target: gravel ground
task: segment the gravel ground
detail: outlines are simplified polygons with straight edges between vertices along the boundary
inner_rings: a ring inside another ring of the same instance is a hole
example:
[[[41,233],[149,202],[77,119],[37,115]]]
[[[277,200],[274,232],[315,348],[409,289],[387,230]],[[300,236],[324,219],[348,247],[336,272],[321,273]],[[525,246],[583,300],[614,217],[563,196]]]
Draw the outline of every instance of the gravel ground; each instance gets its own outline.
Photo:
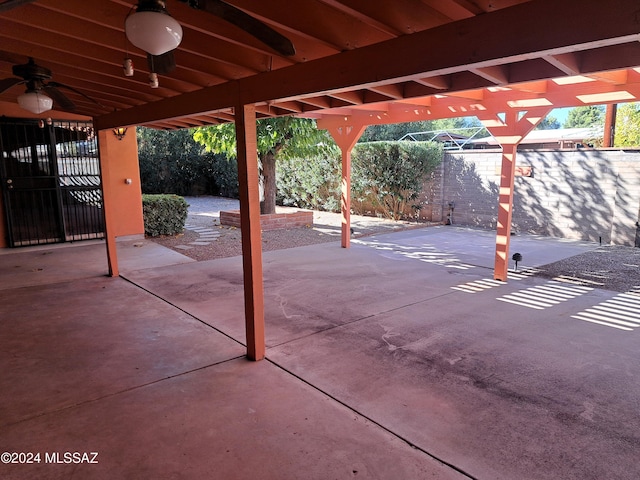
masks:
[[[640,294],[640,249],[628,246],[610,245],[600,247],[592,251],[567,258],[557,262],[540,267],[541,272],[536,275],[547,278],[554,278],[561,277],[566,280],[584,285],[620,292],[634,291]]]
[[[603,246],[595,250],[540,267],[537,276],[548,278],[562,277],[566,281],[621,292],[636,290],[640,294],[640,249],[626,246]],[[190,229],[179,235],[149,238],[157,243],[200,261],[241,255],[241,237],[239,228],[220,226],[219,221],[219,210],[239,209],[238,200],[215,197],[186,197],[189,206],[188,225],[212,229],[220,235],[207,245],[191,246],[192,242],[199,241],[200,234]],[[340,215],[324,212],[314,212],[314,225],[301,228],[263,232],[263,250],[267,251],[290,248],[333,241],[340,242]],[[373,234],[413,228],[424,228],[429,225],[367,217],[352,216],[352,225],[355,231],[351,238],[357,238]]]
[[[187,230],[182,234],[170,237],[166,236],[162,237],[150,238],[155,242],[175,250],[198,261],[202,261],[241,255],[241,237],[240,230],[232,227],[216,226],[221,236],[208,245],[197,246],[188,250],[183,250],[177,247],[197,241],[199,236],[196,232]],[[297,229],[279,230],[263,232],[262,239],[263,251],[277,250],[333,241],[339,241],[340,236],[329,235],[312,228],[295,228]]]
[[[193,246],[192,243],[200,239],[200,234],[187,228],[182,235],[148,238],[154,242],[177,251],[198,261],[202,261],[241,255],[241,234],[238,228],[219,225],[219,210],[234,210],[239,208],[238,200],[218,197],[202,196],[204,197],[185,197],[189,207],[187,225],[194,227],[210,228],[220,235],[208,245]],[[327,242],[339,242],[341,233],[340,224],[340,215],[328,212],[314,212],[314,225],[306,227],[262,232],[263,251],[277,250]],[[351,238],[358,238],[374,234],[412,228],[422,228],[428,225],[401,221],[395,221],[371,217],[351,216],[354,233]],[[294,208],[278,207],[279,212],[299,210]]]

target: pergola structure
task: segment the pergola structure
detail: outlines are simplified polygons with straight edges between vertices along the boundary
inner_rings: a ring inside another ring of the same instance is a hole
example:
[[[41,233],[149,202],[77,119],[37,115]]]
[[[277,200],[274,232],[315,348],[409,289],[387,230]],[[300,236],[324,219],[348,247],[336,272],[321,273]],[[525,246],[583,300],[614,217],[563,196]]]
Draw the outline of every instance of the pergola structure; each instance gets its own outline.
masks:
[[[236,122],[241,211],[248,358],[264,358],[264,319],[255,120],[263,117],[291,115],[318,118],[318,127],[329,129],[343,153],[343,214],[342,247],[349,246],[349,153],[366,125],[476,115],[502,144],[503,152],[497,236],[495,278],[506,280],[517,143],[554,107],[635,101],[640,93],[638,86],[640,59],[640,8],[635,0],[402,0],[395,1],[321,0],[280,1],[231,0],[227,1],[290,38],[297,50],[294,56],[282,56],[241,30],[216,17],[191,9],[182,2],[170,1],[166,5],[185,30],[183,44],[175,51],[176,70],[160,79],[160,88],[149,88],[145,54],[126,43],[123,23],[135,2],[131,0],[0,0],[0,77],[10,77],[12,65],[23,63],[30,57],[53,71],[54,80],[86,93],[95,103],[71,90],[68,96],[78,105],[72,117],[91,118],[99,134],[105,208],[108,262],[111,275],[118,275],[115,239],[123,207],[117,169],[124,156],[128,165],[137,161],[133,136],[120,143],[110,132],[113,127],[143,126],[172,129],[228,122]],[[14,104],[21,89],[11,88],[0,95],[0,114],[29,117]],[[132,57],[137,70],[133,77],[124,77],[121,66],[124,56]],[[56,112],[46,115],[60,118],[68,113]]]

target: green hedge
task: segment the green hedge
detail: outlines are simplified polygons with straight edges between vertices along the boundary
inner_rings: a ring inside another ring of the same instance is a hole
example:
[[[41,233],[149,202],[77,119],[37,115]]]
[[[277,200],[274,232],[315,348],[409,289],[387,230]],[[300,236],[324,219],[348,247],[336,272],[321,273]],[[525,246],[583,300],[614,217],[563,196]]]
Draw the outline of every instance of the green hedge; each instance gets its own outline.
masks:
[[[435,142],[410,142],[387,141],[356,144],[352,154],[352,171],[351,175],[352,189],[352,209],[354,213],[381,216],[394,219],[409,218],[421,207],[418,198],[425,183],[442,160],[443,153],[442,144]],[[339,211],[341,190],[341,156],[337,152],[333,155],[304,159],[279,159],[277,163],[277,176],[278,202],[284,205],[320,210]]]
[[[183,232],[188,210],[188,205],[184,198],[176,195],[166,194],[157,195],[151,194],[143,194],[142,197],[145,234],[153,237],[161,235],[174,235]]]

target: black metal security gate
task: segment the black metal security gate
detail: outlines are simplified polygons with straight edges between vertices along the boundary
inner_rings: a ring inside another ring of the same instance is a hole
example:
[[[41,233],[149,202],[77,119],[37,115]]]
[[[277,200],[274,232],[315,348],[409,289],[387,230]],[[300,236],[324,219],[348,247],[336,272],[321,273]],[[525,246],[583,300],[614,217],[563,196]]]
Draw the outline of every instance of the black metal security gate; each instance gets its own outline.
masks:
[[[0,150],[2,154],[0,170],[9,247],[54,243],[104,237],[104,220],[102,202],[101,180],[96,138],[91,124],[82,122],[51,122],[10,119],[1,119],[0,124]]]

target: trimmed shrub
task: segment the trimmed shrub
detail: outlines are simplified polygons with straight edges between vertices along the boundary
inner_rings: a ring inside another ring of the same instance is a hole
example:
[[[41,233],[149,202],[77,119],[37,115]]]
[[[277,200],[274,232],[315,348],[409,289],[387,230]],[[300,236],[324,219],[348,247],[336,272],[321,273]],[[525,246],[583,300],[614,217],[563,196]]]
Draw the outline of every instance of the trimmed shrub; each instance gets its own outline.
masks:
[[[176,195],[166,194],[154,195],[156,194],[143,194],[142,197],[145,234],[152,237],[163,235],[174,235],[183,232],[188,210],[188,205],[184,198]]]
[[[385,141],[356,144],[352,156],[352,208],[355,213],[379,215],[396,220],[404,218],[413,218],[422,206],[417,200],[428,177],[442,161],[443,153],[442,144],[437,142]]]
[[[276,164],[277,202],[282,205],[316,210],[335,211],[340,210],[341,174],[340,153],[332,155],[319,155],[308,159],[294,158],[280,158]]]
[[[443,153],[442,144],[435,142],[409,142],[387,141],[356,144],[352,154],[352,211],[357,214],[386,217],[395,219],[414,218],[422,206],[418,200],[425,183],[442,160]],[[278,198],[279,204],[319,210],[339,211],[341,190],[341,157],[338,153],[306,159],[279,159],[277,163],[277,178]]]

